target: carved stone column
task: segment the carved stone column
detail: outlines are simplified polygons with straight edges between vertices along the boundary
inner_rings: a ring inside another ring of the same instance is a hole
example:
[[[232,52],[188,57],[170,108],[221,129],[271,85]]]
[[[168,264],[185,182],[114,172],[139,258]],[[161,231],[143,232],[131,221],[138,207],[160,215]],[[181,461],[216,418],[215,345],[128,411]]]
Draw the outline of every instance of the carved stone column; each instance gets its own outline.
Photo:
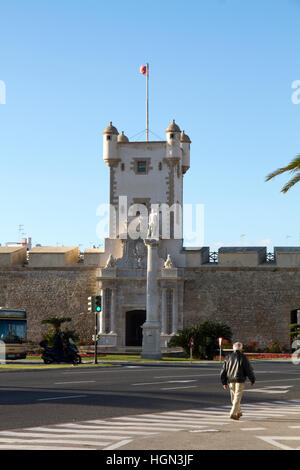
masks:
[[[167,334],[167,288],[163,287],[162,290],[161,309],[161,334]]]
[[[147,312],[146,321],[142,327],[143,329],[142,358],[157,359],[161,359],[160,333],[159,306],[158,290],[157,275],[158,277],[159,264],[158,249],[159,241],[154,239],[145,239],[144,243],[147,247],[147,296],[146,303],[147,305],[146,310]]]
[[[173,296],[172,315],[172,334],[176,334],[178,329],[178,289],[177,284],[173,289]]]
[[[114,287],[112,287],[111,292],[111,303],[110,322],[110,332],[111,334],[115,334],[116,332],[116,288]]]

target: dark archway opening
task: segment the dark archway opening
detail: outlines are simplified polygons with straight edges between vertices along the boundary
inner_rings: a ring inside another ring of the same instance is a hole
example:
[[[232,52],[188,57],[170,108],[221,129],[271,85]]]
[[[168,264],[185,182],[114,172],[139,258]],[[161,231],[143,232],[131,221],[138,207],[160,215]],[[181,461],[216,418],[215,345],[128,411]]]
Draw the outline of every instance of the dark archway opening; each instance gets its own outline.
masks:
[[[145,323],[146,319],[146,310],[134,310],[126,312],[126,346],[142,346],[142,339],[143,335],[141,326]]]
[[[296,310],[291,311],[291,324],[299,324],[300,322],[300,309],[296,309]]]
[[[294,309],[296,310],[292,310],[290,314],[290,341],[291,345],[292,345],[294,341],[299,339],[300,333],[300,309]]]

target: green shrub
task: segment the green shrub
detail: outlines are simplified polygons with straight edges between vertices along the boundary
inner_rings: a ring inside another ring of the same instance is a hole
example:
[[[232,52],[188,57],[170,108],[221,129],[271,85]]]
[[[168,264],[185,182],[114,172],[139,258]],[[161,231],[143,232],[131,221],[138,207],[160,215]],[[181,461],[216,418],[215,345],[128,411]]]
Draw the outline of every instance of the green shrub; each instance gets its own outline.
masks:
[[[72,319],[68,317],[51,317],[53,318],[49,318],[42,321],[42,324],[49,324],[52,328],[47,332],[42,335],[43,339],[48,341],[48,345],[53,348],[54,342],[54,338],[56,334],[56,333],[61,331],[66,339],[71,339],[75,342],[79,341],[79,335],[74,331],[76,330],[68,330],[70,329],[61,330],[61,327],[62,323],[71,322]]]
[[[71,339],[75,342],[79,341],[79,336],[74,330],[64,329],[66,330],[62,330],[62,332],[64,336],[65,339]],[[55,346],[54,345],[54,338],[56,334],[56,332],[55,330],[51,330],[44,334],[43,335],[43,339],[48,341],[48,345],[51,347]]]
[[[296,341],[294,340],[300,339],[300,324],[291,324],[290,327],[290,332],[289,334],[291,338],[291,342]]]
[[[232,333],[230,328],[227,324],[208,321],[204,322],[204,323],[191,327],[180,330],[177,335],[172,337],[168,345],[170,347],[182,347],[188,357],[190,353],[190,349],[189,342],[192,337],[194,341],[193,355],[195,358],[212,360],[219,351],[218,338],[221,337],[228,341],[232,341]]]
[[[243,351],[246,352],[254,352],[254,353],[258,352],[258,346],[256,342],[255,341],[251,341],[248,343],[243,345]]]
[[[286,347],[280,344],[279,342],[275,341],[271,341],[267,347],[265,351],[265,352],[270,353],[283,353],[286,351]]]

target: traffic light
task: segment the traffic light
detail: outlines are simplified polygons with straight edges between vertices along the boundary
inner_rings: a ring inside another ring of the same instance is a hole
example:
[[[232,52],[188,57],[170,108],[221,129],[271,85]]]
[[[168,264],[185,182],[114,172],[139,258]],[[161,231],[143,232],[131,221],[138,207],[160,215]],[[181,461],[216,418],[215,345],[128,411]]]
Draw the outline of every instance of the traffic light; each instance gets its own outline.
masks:
[[[91,296],[89,297],[88,298],[88,312],[92,312],[93,310],[93,297]]]
[[[88,297],[88,312],[93,312],[100,313],[102,310],[102,297],[100,296],[92,296]]]
[[[99,312],[97,313],[101,312],[102,308],[102,297],[100,296],[96,296],[95,299],[95,310],[93,311]]]

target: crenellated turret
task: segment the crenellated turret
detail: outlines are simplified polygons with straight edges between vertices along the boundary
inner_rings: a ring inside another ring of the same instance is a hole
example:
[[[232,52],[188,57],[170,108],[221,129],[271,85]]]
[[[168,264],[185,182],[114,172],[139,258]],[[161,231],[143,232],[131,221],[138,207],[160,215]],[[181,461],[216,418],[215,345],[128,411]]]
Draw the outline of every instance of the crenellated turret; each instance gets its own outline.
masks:
[[[182,156],[182,151],[181,147],[180,140],[181,131],[179,127],[175,122],[175,120],[173,120],[173,121],[166,130],[167,142],[166,158],[173,159],[180,159]]]
[[[118,160],[118,135],[119,135],[118,131],[112,124],[112,122],[110,122],[109,126],[104,130],[103,135],[103,158],[105,162],[109,165],[110,163],[115,161]]]
[[[190,167],[190,147],[191,141],[188,135],[186,135],[183,130],[181,133],[180,140],[182,150],[183,154],[182,159],[182,172],[185,173]]]

